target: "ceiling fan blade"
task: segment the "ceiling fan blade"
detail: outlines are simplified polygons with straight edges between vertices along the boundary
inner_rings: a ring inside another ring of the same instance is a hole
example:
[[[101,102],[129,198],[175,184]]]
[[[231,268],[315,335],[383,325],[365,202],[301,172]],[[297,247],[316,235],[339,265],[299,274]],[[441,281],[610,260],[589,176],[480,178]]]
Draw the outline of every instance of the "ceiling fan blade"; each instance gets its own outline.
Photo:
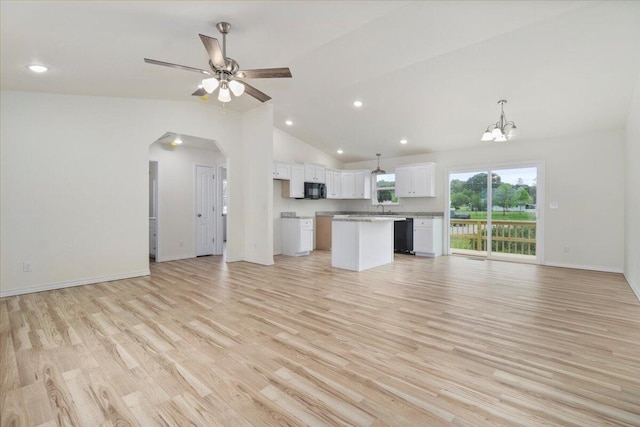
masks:
[[[197,72],[202,74],[211,75],[211,73],[205,70],[187,66],[160,61],[147,58],[143,58],[146,63],[157,65],[180,69],[188,71]]]
[[[241,83],[245,85],[245,93],[246,93],[253,97],[262,102],[265,102],[271,99],[271,97],[252,86],[247,83],[243,81]]]
[[[191,94],[194,96],[202,96],[207,95],[207,93],[204,88],[199,88],[193,93]]]
[[[199,34],[200,38],[203,43],[214,66],[218,68],[226,68],[226,62],[219,44],[218,40],[214,38],[201,34]]]
[[[292,77],[290,70],[287,66],[282,68],[255,69],[251,70],[242,70],[238,71],[236,75],[241,78],[288,78]]]

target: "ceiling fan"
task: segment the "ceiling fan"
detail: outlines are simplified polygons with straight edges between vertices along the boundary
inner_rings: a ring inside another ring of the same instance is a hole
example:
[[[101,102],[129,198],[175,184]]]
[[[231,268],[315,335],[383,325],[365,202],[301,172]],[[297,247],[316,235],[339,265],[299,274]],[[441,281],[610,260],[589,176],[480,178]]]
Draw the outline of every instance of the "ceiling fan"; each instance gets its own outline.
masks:
[[[192,95],[197,96],[202,96],[213,93],[219,87],[218,100],[224,103],[231,101],[231,91],[237,98],[245,92],[260,101],[265,102],[271,99],[271,97],[245,82],[241,81],[242,78],[288,78],[292,77],[289,67],[277,68],[241,70],[239,64],[233,59],[226,56],[226,35],[230,32],[231,25],[226,22],[221,22],[216,25],[223,37],[222,50],[217,39],[200,34],[198,34],[209,56],[209,70],[202,69],[145,58],[146,63],[175,68],[200,73],[206,76],[199,87]]]

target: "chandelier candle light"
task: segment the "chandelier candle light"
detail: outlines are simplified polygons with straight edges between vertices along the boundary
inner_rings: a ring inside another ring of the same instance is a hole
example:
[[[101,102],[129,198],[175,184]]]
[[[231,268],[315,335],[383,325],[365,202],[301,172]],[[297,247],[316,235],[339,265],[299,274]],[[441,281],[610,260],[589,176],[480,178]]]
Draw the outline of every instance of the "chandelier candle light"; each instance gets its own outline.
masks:
[[[494,124],[489,125],[486,130],[481,139],[481,141],[494,141],[501,142],[513,139],[517,137],[517,127],[513,121],[507,121],[504,111],[504,105],[508,100],[499,100],[498,102],[501,106],[501,113],[499,121]]]

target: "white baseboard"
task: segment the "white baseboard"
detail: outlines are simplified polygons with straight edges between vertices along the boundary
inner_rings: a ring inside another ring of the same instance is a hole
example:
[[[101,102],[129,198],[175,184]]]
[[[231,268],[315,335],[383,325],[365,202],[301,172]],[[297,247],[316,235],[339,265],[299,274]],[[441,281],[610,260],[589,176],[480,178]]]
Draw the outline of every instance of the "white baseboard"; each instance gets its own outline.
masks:
[[[244,260],[247,262],[267,266],[275,265],[274,264],[273,258],[269,259],[268,259],[247,258]]]
[[[264,259],[244,258],[231,258],[227,257],[226,262],[230,263],[233,262],[239,262],[241,261],[248,262],[261,265],[269,266],[274,265],[274,263],[273,259],[268,259],[262,260]]]
[[[175,255],[177,256],[157,257],[156,258],[156,262],[165,262],[172,261],[195,258],[195,256],[189,255]]]
[[[115,275],[101,276],[69,281],[57,282],[46,284],[27,287],[5,291],[0,290],[0,297],[5,297],[25,294],[46,291],[78,286],[106,282],[150,275],[150,269],[146,269],[141,271],[125,273]]]
[[[640,284],[636,283],[634,283],[625,273],[625,278],[630,287],[635,294],[638,300],[640,301]]]
[[[543,265],[552,267],[556,267],[576,269],[605,272],[618,273],[623,273],[622,268],[614,268],[602,266],[593,266],[583,265],[569,264],[549,262],[545,262]]]

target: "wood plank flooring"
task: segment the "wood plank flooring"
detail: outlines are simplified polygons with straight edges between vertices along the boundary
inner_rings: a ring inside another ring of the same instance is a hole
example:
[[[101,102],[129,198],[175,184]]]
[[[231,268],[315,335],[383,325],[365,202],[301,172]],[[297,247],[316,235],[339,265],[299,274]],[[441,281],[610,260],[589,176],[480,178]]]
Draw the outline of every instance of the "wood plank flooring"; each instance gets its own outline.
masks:
[[[397,255],[395,263],[359,273],[330,268],[330,252],[316,251],[307,257],[276,257],[276,265],[268,267],[244,263],[225,264],[219,256],[152,264],[152,276],[0,299],[0,413],[2,426],[108,425],[232,426],[335,425],[376,426],[640,426],[640,305],[621,275],[452,257],[429,259]]]

